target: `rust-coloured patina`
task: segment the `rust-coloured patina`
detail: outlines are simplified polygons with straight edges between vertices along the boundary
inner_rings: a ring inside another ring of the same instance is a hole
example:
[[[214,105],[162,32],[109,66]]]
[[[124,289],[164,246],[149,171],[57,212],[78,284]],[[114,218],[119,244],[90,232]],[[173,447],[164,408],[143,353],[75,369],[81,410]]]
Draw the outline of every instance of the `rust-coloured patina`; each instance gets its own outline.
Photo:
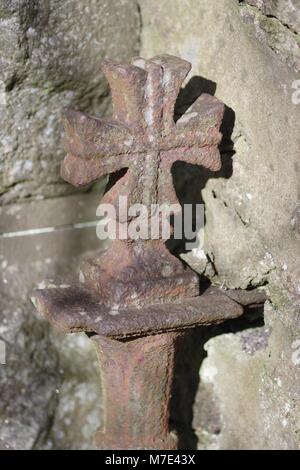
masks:
[[[169,431],[169,405],[174,365],[174,356],[177,342],[187,328],[221,322],[241,315],[244,309],[221,290],[210,288],[201,296],[198,276],[168,251],[162,238],[156,240],[146,239],[114,240],[110,247],[93,259],[84,262],[80,274],[80,282],[69,285],[56,283],[35,292],[34,301],[37,308],[52,324],[66,332],[84,331],[91,334],[98,352],[104,389],[105,411],[105,426],[96,436],[97,447],[107,449],[175,449],[177,445],[176,433]],[[61,172],[63,178],[78,187],[90,184],[102,176],[124,170],[113,186],[112,180],[102,202],[109,202],[117,206],[120,195],[128,197],[128,204],[141,203],[149,209],[149,218],[153,217],[152,204],[178,203],[172,179],[172,165],[178,160],[206,167],[213,171],[220,169],[220,157],[218,147],[221,137],[219,129],[223,118],[224,106],[213,96],[202,94],[185,114],[175,122],[174,117],[175,103],[182,84],[190,69],[188,62],[169,55],[161,55],[148,60],[136,57],[130,66],[107,60],[102,62],[102,69],[110,84],[114,107],[113,120],[104,120],[86,115],[78,111],[66,110],[63,115],[65,131],[65,147],[67,152]],[[130,218],[127,213],[118,223],[125,224]]]

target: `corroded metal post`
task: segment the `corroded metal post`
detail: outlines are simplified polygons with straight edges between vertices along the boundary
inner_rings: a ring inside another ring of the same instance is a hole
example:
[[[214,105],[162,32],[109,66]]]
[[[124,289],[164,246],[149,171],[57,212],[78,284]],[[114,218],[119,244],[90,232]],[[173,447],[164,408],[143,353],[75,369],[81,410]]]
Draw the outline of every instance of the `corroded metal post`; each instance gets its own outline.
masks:
[[[169,402],[171,391],[176,346],[179,332],[172,333],[153,335],[126,342],[118,341],[98,335],[94,337],[98,354],[102,375],[105,384],[104,397],[104,430],[96,433],[96,444],[98,448],[107,449],[177,449],[177,436],[169,430]]]
[[[81,268],[79,282],[72,285],[54,285],[35,291],[34,298],[35,306],[51,323],[66,332],[84,331],[93,334],[99,358],[105,396],[105,426],[96,436],[97,447],[107,449],[173,449],[177,447],[176,435],[169,430],[169,405],[174,367],[176,343],[183,330],[198,325],[217,323],[240,316],[243,310],[239,305],[219,290],[211,289],[199,296],[199,277],[168,251],[162,238],[152,240],[150,234],[142,239],[114,240],[109,248],[97,257],[84,262]],[[148,209],[149,219],[153,217],[152,204],[172,204],[177,202],[171,171],[172,165],[179,160],[204,166],[214,171],[220,169],[220,157],[218,147],[221,137],[219,130],[225,107],[214,97],[203,94],[195,102],[189,111],[175,123],[174,118],[175,103],[183,81],[190,69],[189,63],[176,57],[163,55],[147,60],[136,58],[131,66],[104,60],[102,68],[111,86],[114,108],[113,120],[108,121],[92,117],[77,111],[66,110],[63,117],[66,134],[65,143],[67,154],[62,166],[62,177],[77,187],[87,185],[104,175],[127,169],[105,195],[103,201],[118,206],[119,196],[127,196],[128,204],[139,203]],[[127,215],[118,219],[120,226],[131,218]]]

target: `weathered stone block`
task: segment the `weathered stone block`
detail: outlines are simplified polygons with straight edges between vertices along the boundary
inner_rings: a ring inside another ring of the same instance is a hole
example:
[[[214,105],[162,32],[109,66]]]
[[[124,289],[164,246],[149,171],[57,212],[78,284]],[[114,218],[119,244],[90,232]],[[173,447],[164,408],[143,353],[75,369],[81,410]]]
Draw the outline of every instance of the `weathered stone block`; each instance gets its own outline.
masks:
[[[93,113],[103,115],[109,106],[108,86],[100,70],[100,60],[107,56],[124,61],[138,52],[140,22],[137,2],[128,0],[114,0],[107,2],[96,0],[63,2],[55,0],[29,2],[25,0],[18,2],[12,0],[3,2],[0,8],[0,115],[1,122],[0,139],[0,203],[4,204],[32,196],[51,197],[68,194],[73,190],[59,178],[59,165],[63,157],[63,150],[61,142],[61,109],[66,106],[78,106]]]
[[[91,446],[92,436],[100,424],[101,410],[94,403],[101,393],[98,372],[96,368],[96,353],[85,335],[66,339],[63,335],[59,335],[34,313],[34,307],[30,301],[30,297],[34,288],[38,286],[43,279],[65,276],[77,268],[82,256],[89,250],[99,249],[100,242],[96,236],[95,226],[91,222],[97,222],[95,212],[100,195],[94,194],[86,194],[41,201],[36,201],[25,204],[13,204],[0,208],[0,264],[1,268],[0,285],[1,305],[0,328],[0,340],[5,342],[6,364],[0,364],[0,439],[16,449],[47,448],[86,448]]]
[[[245,0],[244,4],[245,3],[255,6],[261,10],[263,14],[271,17],[275,17],[292,30],[300,34],[300,1],[298,0]]]

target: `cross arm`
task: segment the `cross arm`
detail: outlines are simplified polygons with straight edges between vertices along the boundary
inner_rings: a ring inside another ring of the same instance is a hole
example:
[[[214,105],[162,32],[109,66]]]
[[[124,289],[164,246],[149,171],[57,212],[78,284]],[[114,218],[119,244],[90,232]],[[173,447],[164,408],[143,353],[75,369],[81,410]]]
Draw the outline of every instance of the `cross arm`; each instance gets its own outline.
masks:
[[[62,120],[65,130],[64,145],[66,152],[78,157],[85,158],[101,158],[132,152],[136,143],[132,134],[128,128],[117,121],[98,118],[88,115],[82,112],[69,109],[65,109],[62,114]]]
[[[138,145],[136,140],[128,128],[115,121],[109,121],[92,117],[81,112],[68,109],[64,109],[62,118],[65,131],[64,145],[67,154],[61,167],[61,177],[75,186],[80,187],[91,183],[95,181],[100,177],[109,173],[113,172],[130,165],[129,153],[136,151]]]
[[[112,157],[103,160],[96,158],[86,159],[75,156],[71,154],[67,154],[64,159],[60,173],[63,179],[76,187],[84,187],[96,181],[101,177],[120,170],[123,168],[129,167],[131,164],[130,158],[126,155],[119,155],[118,158]]]
[[[162,145],[165,150],[181,147],[192,147],[196,146],[200,147],[209,146],[215,146],[219,144],[222,137],[222,135],[219,130],[221,125],[224,113],[224,104],[215,97],[207,94],[202,94],[188,110],[177,122],[173,130],[163,141]]]

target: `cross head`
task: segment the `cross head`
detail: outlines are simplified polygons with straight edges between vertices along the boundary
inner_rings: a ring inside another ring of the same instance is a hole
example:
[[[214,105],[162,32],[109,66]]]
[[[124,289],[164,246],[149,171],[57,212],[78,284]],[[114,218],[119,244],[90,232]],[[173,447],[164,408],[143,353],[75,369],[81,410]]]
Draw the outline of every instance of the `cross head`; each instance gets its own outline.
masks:
[[[131,65],[121,64],[108,60],[102,61],[102,68],[111,88],[113,104],[113,118],[108,120],[90,116],[78,111],[67,109],[63,115],[66,155],[61,170],[62,178],[76,186],[85,186],[108,174],[113,175],[123,169],[123,174],[107,192],[101,202],[118,206],[119,196],[127,196],[127,205],[142,204],[147,208],[148,217],[152,217],[152,204],[167,205],[178,204],[172,176],[172,165],[178,160],[216,170],[220,169],[220,157],[218,146],[222,136],[219,131],[225,106],[213,96],[202,94],[184,115],[175,122],[174,116],[176,101],[182,85],[192,65],[188,62],[170,55],[158,55],[149,60],[134,58]],[[83,262],[80,279],[83,283],[99,293],[103,302],[112,305],[139,304],[183,297],[192,297],[199,294],[199,277],[168,251],[162,239],[132,240],[113,240],[111,247],[93,259]]]
[[[131,65],[121,64],[108,60],[102,61],[102,70],[110,85],[113,103],[113,118],[109,120],[96,118],[67,108],[62,116],[65,129],[65,146],[67,153],[62,166],[61,174],[65,180],[78,187],[88,185],[104,175],[115,173],[123,169],[127,169],[114,185],[105,195],[103,201],[117,204],[118,195],[128,196],[128,204],[140,203],[150,208],[151,204],[178,203],[172,179],[172,166],[177,160],[197,165],[202,165],[214,171],[220,169],[220,158],[218,147],[221,137],[219,130],[223,115],[224,105],[213,96],[202,94],[194,103],[188,111],[175,122],[174,117],[175,104],[183,82],[190,70],[192,64],[179,58],[167,54],[156,56],[149,60],[134,58]]]

